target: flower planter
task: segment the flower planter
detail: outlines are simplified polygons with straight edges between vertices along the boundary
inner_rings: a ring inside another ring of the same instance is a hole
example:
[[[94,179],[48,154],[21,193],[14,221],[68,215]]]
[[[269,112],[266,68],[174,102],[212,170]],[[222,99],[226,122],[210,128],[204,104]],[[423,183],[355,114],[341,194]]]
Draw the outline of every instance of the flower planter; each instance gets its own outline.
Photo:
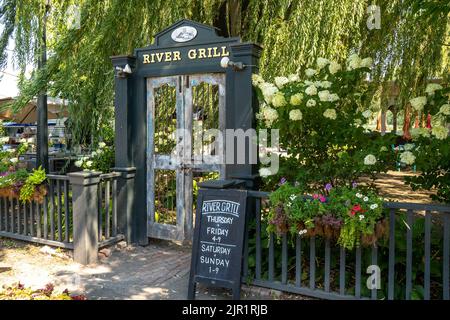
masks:
[[[48,193],[48,191],[47,184],[42,184],[38,186],[37,185],[32,196],[31,200],[41,204],[42,203],[43,203],[45,197]],[[20,195],[20,189],[16,187],[8,187],[6,188],[0,188],[0,197],[4,198],[8,198],[19,199]]]
[[[338,241],[341,231],[341,226],[332,225],[323,223],[321,217],[316,217],[314,220],[314,228],[306,228],[304,222],[299,222],[295,223],[297,233],[303,230],[306,230],[306,232],[300,236],[309,238],[315,236],[322,237],[331,241]],[[383,218],[376,223],[373,234],[363,234],[360,239],[360,243],[363,247],[367,247],[375,245],[381,240],[386,238],[389,234],[389,222],[387,218]],[[287,233],[289,229],[289,225],[277,226],[277,234],[280,235]]]

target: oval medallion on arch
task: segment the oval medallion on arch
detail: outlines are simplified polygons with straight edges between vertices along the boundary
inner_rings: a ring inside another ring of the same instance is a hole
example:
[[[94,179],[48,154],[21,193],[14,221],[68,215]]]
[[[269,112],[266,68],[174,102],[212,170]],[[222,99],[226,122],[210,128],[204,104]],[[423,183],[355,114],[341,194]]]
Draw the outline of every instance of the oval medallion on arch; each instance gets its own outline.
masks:
[[[171,34],[171,38],[176,42],[181,42],[179,43],[188,42],[194,39],[197,35],[197,29],[191,26],[183,26],[174,30]]]

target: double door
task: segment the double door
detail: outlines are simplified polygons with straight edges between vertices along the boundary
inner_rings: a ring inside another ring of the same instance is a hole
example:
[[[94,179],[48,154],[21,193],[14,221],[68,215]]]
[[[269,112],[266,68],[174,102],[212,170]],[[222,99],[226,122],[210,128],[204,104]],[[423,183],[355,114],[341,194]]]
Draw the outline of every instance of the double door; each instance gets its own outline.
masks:
[[[147,78],[147,191],[148,213],[148,236],[152,238],[180,241],[190,241],[193,233],[196,198],[198,190],[198,183],[207,180],[225,177],[225,167],[224,163],[225,145],[223,137],[225,120],[225,74],[198,74],[151,78]]]

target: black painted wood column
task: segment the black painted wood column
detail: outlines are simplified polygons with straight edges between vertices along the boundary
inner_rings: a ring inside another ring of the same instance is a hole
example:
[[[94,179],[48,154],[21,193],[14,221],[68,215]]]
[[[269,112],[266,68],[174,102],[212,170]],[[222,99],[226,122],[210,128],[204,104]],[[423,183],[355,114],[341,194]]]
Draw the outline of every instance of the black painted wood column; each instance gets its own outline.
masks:
[[[256,120],[255,115],[258,111],[258,103],[256,95],[252,86],[252,73],[258,73],[258,64],[262,49],[259,45],[252,43],[238,43],[230,45],[230,60],[236,63],[241,62],[246,66],[243,70],[235,70],[229,67],[227,71],[227,98],[226,121],[226,129],[241,129],[245,131],[249,129],[256,129]],[[233,164],[227,165],[227,179],[235,179],[246,180],[248,188],[254,188],[257,175],[256,164],[250,163],[249,154],[250,156],[250,143],[247,141],[245,150],[246,160],[245,164]],[[235,158],[238,151],[235,143]]]
[[[136,170],[134,166],[133,149],[137,143],[133,137],[133,112],[137,111],[132,109],[133,103],[133,89],[135,74],[136,58],[132,56],[116,56],[111,57],[113,66],[115,71],[115,97],[114,101],[115,111],[115,166],[114,170],[123,174],[118,181],[117,191],[118,193],[118,215],[119,230],[125,234],[128,243],[141,244],[148,244],[146,220],[141,218],[146,216],[146,212],[141,212],[136,209],[136,183],[134,178]],[[131,70],[131,74],[121,71],[127,64]]]
[[[136,58],[131,56],[116,56],[111,58],[115,71],[115,97],[114,101],[115,113],[115,167],[127,167],[131,166],[132,159],[131,152],[131,139],[130,116],[131,112],[130,108],[131,104],[131,91],[133,78],[133,74],[129,74],[123,73],[115,68],[123,68],[127,65],[129,65],[132,71],[135,66]]]

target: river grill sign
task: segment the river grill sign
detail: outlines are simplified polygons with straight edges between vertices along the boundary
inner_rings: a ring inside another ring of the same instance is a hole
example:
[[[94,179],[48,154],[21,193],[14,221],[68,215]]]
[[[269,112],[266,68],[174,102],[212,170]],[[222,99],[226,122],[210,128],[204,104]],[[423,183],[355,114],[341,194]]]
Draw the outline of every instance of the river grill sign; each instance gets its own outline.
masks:
[[[213,47],[194,48],[183,52],[179,50],[168,51],[148,53],[142,55],[143,59],[142,64],[148,64],[166,62],[172,62],[185,60],[206,59],[216,58],[230,56],[226,46],[215,46]]]
[[[191,269],[188,298],[193,299],[195,295],[195,283],[200,282],[210,285],[229,288],[233,289],[233,298],[237,299],[240,295],[241,272],[244,237],[246,218],[246,202],[247,192],[244,190],[216,190],[200,189],[198,197]]]

